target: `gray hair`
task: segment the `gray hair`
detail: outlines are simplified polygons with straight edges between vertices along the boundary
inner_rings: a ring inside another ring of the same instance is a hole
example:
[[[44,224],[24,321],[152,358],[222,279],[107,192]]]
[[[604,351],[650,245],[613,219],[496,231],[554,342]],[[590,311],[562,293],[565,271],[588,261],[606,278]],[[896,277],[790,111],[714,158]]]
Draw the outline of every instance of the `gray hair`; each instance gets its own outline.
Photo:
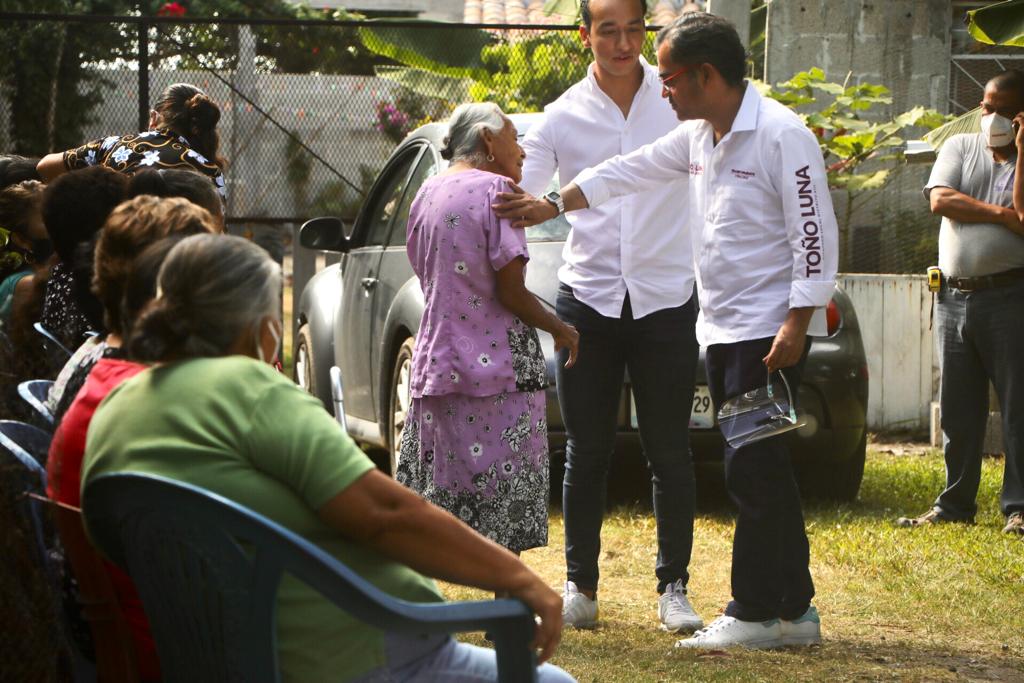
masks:
[[[161,361],[226,355],[242,333],[252,332],[254,339],[263,316],[278,316],[281,293],[281,269],[262,248],[241,237],[205,234],[187,237],[170,250],[160,269],[157,281],[157,296],[141,314],[134,327],[128,346],[130,358],[145,361]]]
[[[462,104],[455,109],[449,120],[449,128],[441,153],[442,157],[450,161],[463,160],[475,166],[481,166],[484,162],[483,141],[483,131],[487,130],[495,135],[501,132],[509,119],[497,104],[487,102]]]

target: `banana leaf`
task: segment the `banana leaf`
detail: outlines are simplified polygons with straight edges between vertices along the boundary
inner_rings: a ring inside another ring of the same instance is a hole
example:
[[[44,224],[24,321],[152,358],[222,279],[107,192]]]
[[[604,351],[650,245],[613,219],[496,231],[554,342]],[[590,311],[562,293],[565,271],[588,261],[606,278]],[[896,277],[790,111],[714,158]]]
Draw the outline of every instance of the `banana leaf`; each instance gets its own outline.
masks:
[[[570,22],[577,16],[578,0],[547,0],[544,6],[543,10],[546,15],[558,14],[562,17],[567,17]]]
[[[458,103],[469,101],[469,87],[472,80],[445,76],[410,67],[390,66],[379,66],[374,69],[377,76],[395,82],[420,95],[453,103]]]
[[[934,129],[924,136],[924,140],[930,144],[937,151],[944,142],[954,135],[965,133],[975,133],[980,131],[980,123],[981,111],[979,106],[945,124]]]
[[[480,29],[455,28],[444,23],[424,21],[413,27],[388,26],[386,21],[377,21],[374,26],[363,26],[358,29],[359,36],[366,48],[375,53],[387,57],[407,66],[454,78],[472,78],[478,80],[487,80],[489,76],[481,57],[484,48],[496,42],[497,38],[490,32]]]
[[[972,37],[979,42],[987,44],[1024,47],[1024,0],[1008,0],[967,12],[968,24],[968,30]]]

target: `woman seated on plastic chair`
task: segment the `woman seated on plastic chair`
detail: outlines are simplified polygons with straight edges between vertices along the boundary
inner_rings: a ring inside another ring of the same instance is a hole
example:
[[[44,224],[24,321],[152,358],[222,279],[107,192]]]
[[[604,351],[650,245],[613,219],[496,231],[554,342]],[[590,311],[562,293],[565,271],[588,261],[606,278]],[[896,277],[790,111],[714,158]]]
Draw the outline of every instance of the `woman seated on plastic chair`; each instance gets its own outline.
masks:
[[[515,556],[380,472],[315,399],[272,368],[282,330],[280,316],[281,270],[261,248],[241,238],[201,235],[186,238],[168,253],[158,276],[158,296],[136,319],[126,347],[131,358],[157,364],[118,386],[101,405],[90,426],[82,478],[83,486],[100,474],[127,471],[155,474],[203,487],[244,505],[306,537],[394,597],[417,602],[443,600],[430,576],[520,598],[542,618],[535,641],[543,661],[551,655],[561,636],[561,598]],[[354,619],[301,583],[286,580],[278,593],[278,644],[283,677],[287,680],[413,680],[478,681],[496,679],[495,652],[456,642],[446,635],[423,638],[385,634]],[[571,677],[549,664],[539,668],[540,681],[569,681]]]

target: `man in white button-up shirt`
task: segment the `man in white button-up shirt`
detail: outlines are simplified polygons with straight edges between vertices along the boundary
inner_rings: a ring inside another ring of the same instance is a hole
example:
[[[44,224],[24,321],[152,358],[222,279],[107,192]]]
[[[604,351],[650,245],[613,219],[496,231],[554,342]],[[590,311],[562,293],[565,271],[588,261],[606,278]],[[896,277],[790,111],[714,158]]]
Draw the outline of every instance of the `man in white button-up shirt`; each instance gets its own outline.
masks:
[[[706,371],[714,404],[766,385],[766,371],[782,370],[793,388],[798,387],[811,336],[826,334],[824,310],[832,294],[837,263],[837,229],[821,153],[813,135],[790,109],[763,97],[743,79],[745,51],[731,23],[709,14],[688,14],[658,35],[658,64],[665,93],[683,124],[656,142],[582,172],[560,194],[566,211],[596,205],[683,176],[690,176],[688,198],[679,209],[690,211],[701,311],[696,333],[706,348]],[[677,642],[680,647],[771,646],[818,643],[821,631],[817,613],[810,601],[814,593],[799,495],[786,447],[779,436],[725,451],[726,486],[739,510],[733,548],[732,598],[723,615],[692,638]],[[507,195],[504,211],[528,224],[551,218],[551,208],[529,196]]]
[[[644,453],[651,467],[659,550],[655,569],[661,627],[673,631],[692,631],[703,626],[685,595],[692,544],[695,486],[686,420],[693,395],[698,349],[695,336],[694,278],[689,238],[678,198],[686,192],[687,178],[683,178],[567,216],[572,226],[563,254],[556,313],[579,330],[581,340],[576,365],[568,370],[557,364],[557,387],[567,438],[563,501],[566,541],[567,578],[563,622],[573,626],[591,626],[596,620],[600,534],[624,377],[628,371]],[[546,108],[543,122],[531,128],[522,144],[526,152],[522,186],[534,194],[542,194],[556,169],[564,185],[584,169],[652,142],[677,126],[679,121],[661,96],[656,69],[642,58],[645,5],[639,0],[592,0],[582,4],[581,38],[595,56],[587,75]]]

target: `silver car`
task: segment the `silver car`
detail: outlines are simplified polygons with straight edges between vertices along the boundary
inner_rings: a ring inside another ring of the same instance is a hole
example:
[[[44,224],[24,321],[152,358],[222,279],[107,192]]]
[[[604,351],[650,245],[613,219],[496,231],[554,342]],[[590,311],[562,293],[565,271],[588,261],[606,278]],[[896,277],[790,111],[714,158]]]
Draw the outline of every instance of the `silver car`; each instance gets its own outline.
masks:
[[[425,301],[405,252],[406,225],[412,201],[423,182],[447,166],[439,152],[447,126],[434,122],[412,132],[396,149],[374,183],[348,236],[339,219],[327,217],[310,220],[301,229],[300,242],[304,248],[342,253],[341,261],[318,272],[305,286],[295,316],[295,379],[304,389],[319,397],[358,442],[369,448],[383,468],[393,472],[397,445],[409,405],[412,352]],[[848,297],[837,288],[828,308],[829,337],[814,341],[798,394],[798,405],[807,425],[787,435],[804,493],[849,501],[856,496],[862,478],[866,446],[867,364],[856,316]],[[527,276],[527,287],[553,309],[563,248],[570,227],[564,216],[527,230],[531,260]],[[679,407],[680,417],[689,416],[693,457],[699,471],[720,468],[723,446],[700,361],[693,404]],[[616,459],[630,468],[642,466],[628,457],[642,454],[627,375],[618,418]],[[554,351],[551,337],[540,331],[549,369],[548,420],[553,467],[560,464],[559,454],[564,454],[565,435],[554,387]],[[521,136],[542,114],[527,114],[512,116]]]

